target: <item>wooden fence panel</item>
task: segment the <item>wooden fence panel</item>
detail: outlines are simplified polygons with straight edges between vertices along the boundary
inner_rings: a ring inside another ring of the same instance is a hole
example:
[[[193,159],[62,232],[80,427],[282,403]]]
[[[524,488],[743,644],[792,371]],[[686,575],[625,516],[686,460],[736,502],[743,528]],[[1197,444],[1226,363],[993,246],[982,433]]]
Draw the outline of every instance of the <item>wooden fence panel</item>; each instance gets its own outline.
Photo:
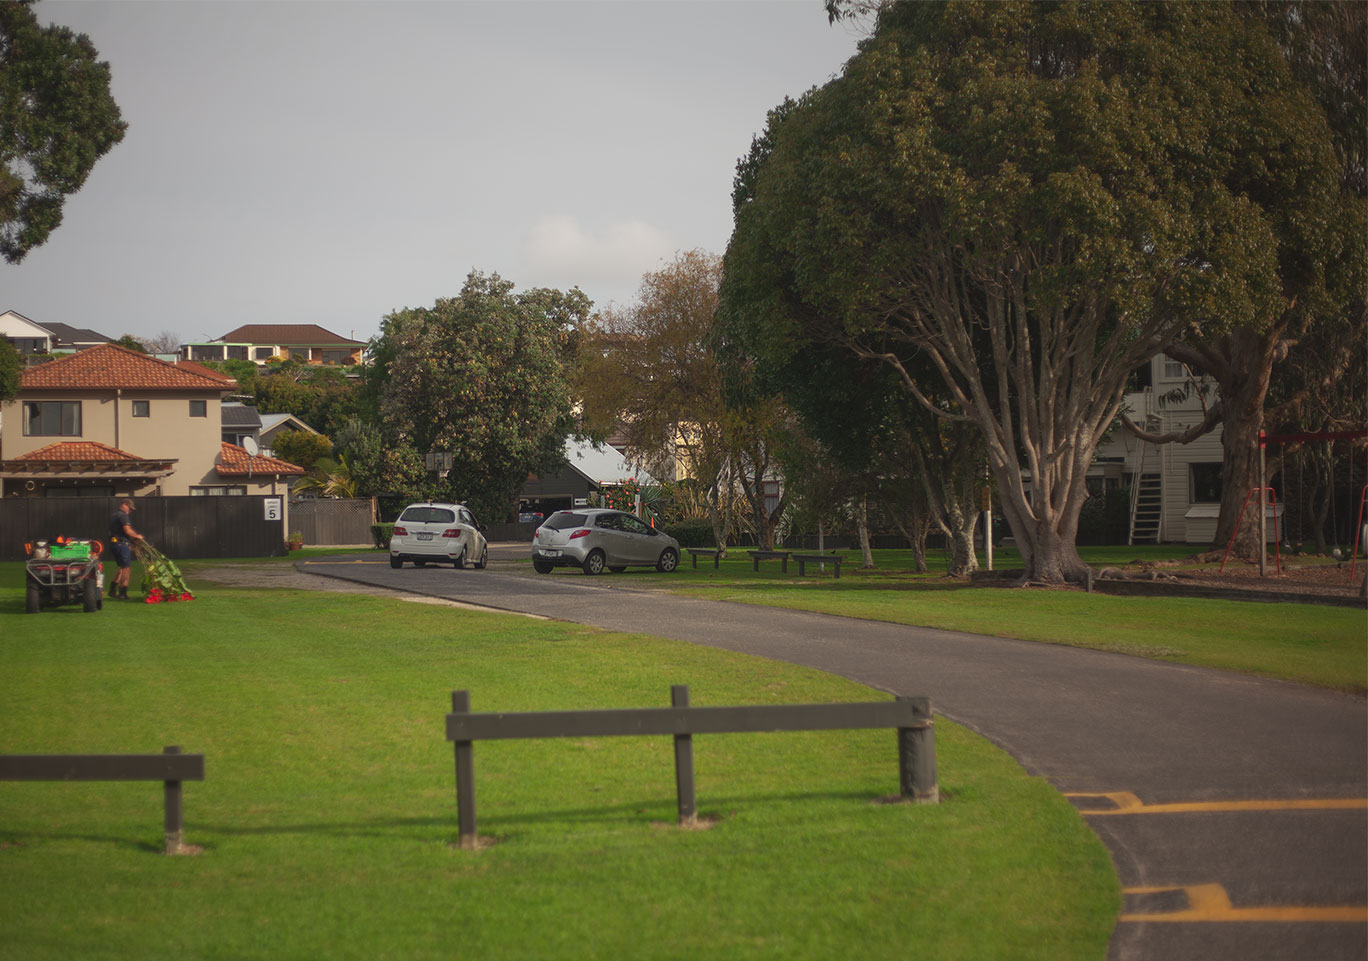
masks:
[[[136,497],[132,525],[152,544],[172,559],[281,556],[286,553],[283,519],[268,520],[267,501],[282,502],[282,497],[246,496]],[[0,559],[25,560],[24,544],[41,540],[52,541],[59,535],[77,539],[109,540],[108,526],[121,498],[110,497],[22,498],[0,500]]]
[[[301,532],[306,546],[370,545],[373,540],[370,530],[373,515],[371,499],[303,499],[290,501],[290,530]]]

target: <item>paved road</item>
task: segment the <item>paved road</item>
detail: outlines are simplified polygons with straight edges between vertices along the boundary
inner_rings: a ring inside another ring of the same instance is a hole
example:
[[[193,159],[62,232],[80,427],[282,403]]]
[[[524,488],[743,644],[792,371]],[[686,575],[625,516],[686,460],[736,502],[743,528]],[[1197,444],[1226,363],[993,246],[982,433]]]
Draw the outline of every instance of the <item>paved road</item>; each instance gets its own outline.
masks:
[[[930,696],[937,712],[982,733],[1065,794],[1076,795],[1075,803],[1110,850],[1127,897],[1108,955],[1114,961],[1363,961],[1368,955],[1368,707],[1364,700],[1295,685],[1099,652],[783,610],[680,598],[634,587],[632,572],[592,579],[568,570],[539,577],[512,561],[527,549],[500,547],[486,572],[437,568],[392,570],[375,556],[302,562],[299,570],[390,588],[631,632],[643,632],[810,666],[894,693]]]

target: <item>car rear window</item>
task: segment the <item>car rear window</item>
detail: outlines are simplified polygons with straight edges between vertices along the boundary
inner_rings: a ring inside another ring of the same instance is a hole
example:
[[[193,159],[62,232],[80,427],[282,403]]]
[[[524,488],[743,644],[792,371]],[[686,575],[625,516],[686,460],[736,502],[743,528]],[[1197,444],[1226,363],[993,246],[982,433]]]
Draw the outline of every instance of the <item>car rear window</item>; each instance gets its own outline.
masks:
[[[587,515],[570,512],[558,512],[548,519],[543,526],[556,530],[563,530],[587,526]]]
[[[449,509],[423,506],[425,507],[408,507],[401,516],[399,520],[414,523],[429,523],[438,524],[455,522],[455,513]]]

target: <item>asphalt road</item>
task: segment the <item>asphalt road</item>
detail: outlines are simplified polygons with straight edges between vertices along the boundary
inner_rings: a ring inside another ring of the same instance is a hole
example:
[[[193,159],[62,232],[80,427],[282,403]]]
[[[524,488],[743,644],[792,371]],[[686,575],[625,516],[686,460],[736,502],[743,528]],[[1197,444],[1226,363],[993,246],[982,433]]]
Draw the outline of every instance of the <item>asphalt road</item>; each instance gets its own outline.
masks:
[[[1368,956],[1368,704],[1357,698],[1290,684],[1100,652],[737,604],[680,598],[633,586],[633,572],[590,578],[569,569],[538,577],[522,562],[528,547],[497,545],[488,571],[454,571],[451,567],[391,570],[382,554],[301,562],[300,571],[505,610],[539,615],[621,631],[647,633],[815,667],[896,694],[929,695],[937,713],[976,730],[1072,799],[1110,851],[1127,896],[1108,954],[1113,961],[1364,961]]]

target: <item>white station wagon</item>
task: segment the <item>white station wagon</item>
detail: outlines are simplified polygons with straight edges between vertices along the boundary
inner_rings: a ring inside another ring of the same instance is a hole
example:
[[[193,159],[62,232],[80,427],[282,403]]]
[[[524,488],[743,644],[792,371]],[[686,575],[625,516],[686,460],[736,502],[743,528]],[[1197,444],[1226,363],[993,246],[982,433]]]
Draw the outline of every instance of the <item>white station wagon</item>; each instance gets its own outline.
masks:
[[[457,570],[470,565],[482,570],[487,565],[488,547],[483,528],[464,505],[427,502],[407,506],[396,521],[389,544],[390,567],[400,569],[407,560],[419,568],[431,563],[451,563]]]

